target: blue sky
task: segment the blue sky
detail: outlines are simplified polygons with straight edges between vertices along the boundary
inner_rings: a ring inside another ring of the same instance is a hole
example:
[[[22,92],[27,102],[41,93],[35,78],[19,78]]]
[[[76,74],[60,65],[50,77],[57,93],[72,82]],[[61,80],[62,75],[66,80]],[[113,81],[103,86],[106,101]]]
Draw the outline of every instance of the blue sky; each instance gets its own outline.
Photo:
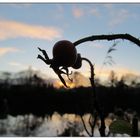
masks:
[[[30,3],[18,4],[12,3],[2,4],[1,2],[0,7],[0,71],[5,71],[16,72],[21,70],[26,69],[30,66],[34,69],[44,73],[48,75],[48,77],[56,77],[53,71],[41,61],[36,59],[39,52],[37,49],[37,47],[47,50],[48,55],[52,58],[52,49],[54,44],[61,39],[65,39],[69,40],[73,42],[81,38],[86,37],[92,35],[107,34],[124,33],[128,33],[136,37],[140,37],[140,31],[139,27],[140,23],[140,4],[122,4],[124,3],[116,4],[102,3],[98,4],[92,3],[52,3],[54,4],[46,3]],[[100,75],[102,77],[107,77],[110,70],[113,70],[120,75],[128,73],[140,75],[140,67],[139,63],[140,57],[140,48],[133,44],[128,41],[123,41],[119,40],[116,51],[112,52],[112,57],[116,64],[112,66],[105,66],[102,71]],[[105,57],[107,51],[111,46],[114,42],[100,41],[94,42],[87,42],[82,44],[77,47],[78,52],[84,57],[89,58],[95,65],[96,74],[98,75]],[[83,62],[83,67],[79,71],[88,77],[89,73],[89,69],[87,64]]]

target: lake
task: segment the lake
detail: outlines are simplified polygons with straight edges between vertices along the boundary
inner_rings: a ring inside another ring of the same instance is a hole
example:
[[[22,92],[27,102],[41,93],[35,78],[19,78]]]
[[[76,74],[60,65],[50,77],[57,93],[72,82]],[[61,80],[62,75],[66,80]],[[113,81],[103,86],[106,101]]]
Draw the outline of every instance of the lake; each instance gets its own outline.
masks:
[[[46,115],[44,118],[35,116],[31,114],[22,116],[23,115],[19,115],[15,117],[8,115],[7,118],[3,119],[0,120],[0,136],[3,137],[27,137],[51,137],[62,136],[66,136],[66,133],[69,133],[70,136],[83,136],[87,137],[88,135],[85,130],[83,126],[83,124],[79,115],[71,114],[67,114],[61,115],[56,112],[53,112],[55,113],[51,116]],[[105,131],[107,135],[109,131],[109,127],[108,127],[112,121],[109,117],[105,119],[106,129]],[[95,137],[99,137],[100,135],[99,130],[98,132],[99,124],[98,122],[95,127],[94,134]],[[83,116],[84,120],[89,131],[90,131],[90,127],[88,124],[88,122],[89,114],[87,114]],[[130,135],[124,134],[118,134],[114,136],[128,136]]]

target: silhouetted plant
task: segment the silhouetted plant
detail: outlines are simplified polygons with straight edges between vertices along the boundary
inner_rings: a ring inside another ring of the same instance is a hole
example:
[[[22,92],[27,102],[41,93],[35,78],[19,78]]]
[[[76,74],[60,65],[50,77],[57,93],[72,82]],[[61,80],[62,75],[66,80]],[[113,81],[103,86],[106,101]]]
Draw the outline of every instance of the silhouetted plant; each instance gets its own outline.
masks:
[[[88,41],[103,40],[108,40],[108,41],[112,40],[121,39],[125,39],[130,41],[134,43],[139,46],[140,46],[140,40],[136,38],[131,35],[127,34],[116,34],[112,35],[99,35],[91,36],[84,38],[81,39],[73,43],[69,41],[65,40],[60,41],[55,44],[53,48],[53,58],[51,59],[50,60],[45,50],[38,48],[43,54],[45,58],[44,58],[40,55],[39,54],[37,58],[38,58],[45,62],[47,65],[51,65],[50,66],[58,76],[63,84],[67,87],[68,87],[65,81],[61,75],[62,74],[66,74],[69,80],[72,81],[69,77],[70,74],[68,68],[71,67],[75,69],[79,69],[82,65],[82,60],[84,60],[88,62],[90,66],[91,74],[90,80],[93,91],[93,104],[96,110],[100,117],[101,121],[101,128],[99,129],[101,136],[105,136],[105,126],[103,110],[100,109],[98,102],[96,98],[96,93],[94,81],[94,68],[91,62],[86,58],[82,58],[80,54],[77,54],[76,47],[76,46],[80,44]],[[96,116],[93,123],[91,123],[91,116],[89,119],[89,123],[91,127],[92,130],[91,135],[88,131],[85,125],[84,125],[85,129],[89,136],[93,136],[95,123],[96,121]],[[107,58],[109,58],[113,63],[112,57],[108,55],[111,52],[115,50],[117,50],[113,47],[116,46],[116,42],[108,51],[107,54]],[[82,118],[83,125],[84,123],[83,119]],[[94,113],[92,112],[91,112],[92,114]],[[66,71],[61,71],[64,70]],[[93,115],[92,116],[93,118]]]

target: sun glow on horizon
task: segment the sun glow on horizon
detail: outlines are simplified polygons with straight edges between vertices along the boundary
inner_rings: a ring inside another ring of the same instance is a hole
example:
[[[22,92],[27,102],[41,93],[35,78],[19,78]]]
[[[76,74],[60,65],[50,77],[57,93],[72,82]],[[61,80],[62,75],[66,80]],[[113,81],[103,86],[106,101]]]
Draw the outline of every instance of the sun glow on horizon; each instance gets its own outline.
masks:
[[[55,81],[53,85],[54,87],[59,89],[60,88],[66,88],[60,80],[59,79]],[[74,88],[75,86],[76,85],[72,82],[66,82],[66,85],[70,88]]]
[[[135,79],[137,76],[137,79],[140,79],[140,74],[139,72],[132,69],[130,69],[126,67],[122,67],[116,66],[117,67],[112,67],[108,68],[104,67],[102,71],[100,73],[100,69],[97,67],[95,71],[95,82],[97,78],[101,84],[105,82],[106,83],[109,79],[111,71],[114,71],[115,74],[118,80],[119,80],[123,77],[130,77]],[[71,77],[73,81],[72,82],[68,80],[66,76],[63,77],[68,87],[70,88],[81,87],[79,86],[87,87],[91,86],[89,78],[90,78],[90,69],[87,70],[87,69],[84,71],[80,71],[80,68],[79,71],[75,71],[75,73],[73,70],[73,74],[72,77]],[[53,86],[56,88],[66,88],[61,81],[57,76],[58,75],[55,75],[57,78],[56,77],[53,83]]]

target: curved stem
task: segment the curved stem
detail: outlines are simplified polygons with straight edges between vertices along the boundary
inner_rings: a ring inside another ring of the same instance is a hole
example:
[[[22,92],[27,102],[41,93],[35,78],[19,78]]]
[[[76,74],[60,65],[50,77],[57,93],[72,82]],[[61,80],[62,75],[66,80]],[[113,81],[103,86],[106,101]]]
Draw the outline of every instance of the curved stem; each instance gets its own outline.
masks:
[[[97,100],[96,90],[94,80],[95,82],[94,75],[95,77],[94,71],[94,67],[90,60],[89,60],[86,58],[80,58],[83,60],[87,61],[89,63],[91,72],[90,80],[92,88],[93,93],[92,96],[93,101],[92,104],[93,102],[92,106],[95,107],[96,110],[100,117],[101,121],[101,126],[99,130],[101,136],[105,136],[105,124],[103,112],[100,108]],[[94,120],[94,124],[93,122],[94,125],[90,125],[92,126],[91,130],[92,128],[92,134],[94,131],[94,129],[97,118],[97,115]],[[92,111],[92,117],[93,115],[93,109]]]
[[[117,39],[124,39],[128,40],[132,42],[140,47],[140,40],[131,35],[126,33],[127,34],[119,34],[105,35],[95,35],[83,38],[73,43],[75,47],[76,46],[80,44],[88,41],[103,40],[108,40],[109,41]]]

